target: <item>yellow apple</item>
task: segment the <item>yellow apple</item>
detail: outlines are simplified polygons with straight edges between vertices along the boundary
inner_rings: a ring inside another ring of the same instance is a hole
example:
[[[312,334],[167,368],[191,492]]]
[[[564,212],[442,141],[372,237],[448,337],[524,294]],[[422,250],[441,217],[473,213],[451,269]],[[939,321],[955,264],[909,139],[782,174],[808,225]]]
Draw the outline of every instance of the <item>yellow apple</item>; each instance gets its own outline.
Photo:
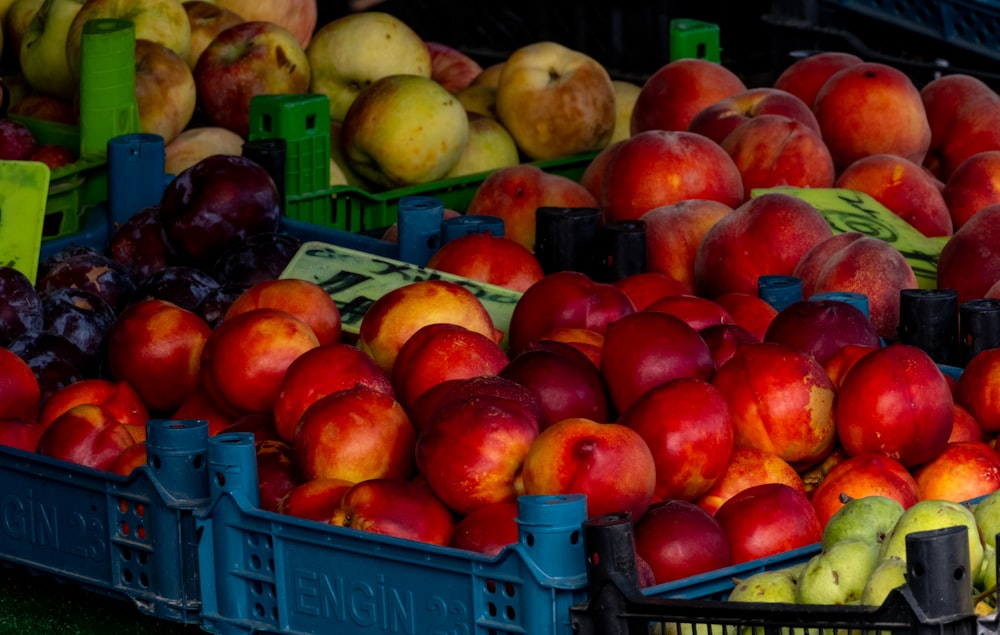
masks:
[[[451,170],[463,152],[469,136],[469,124],[466,112],[457,98],[431,78],[417,75],[391,75],[377,80],[364,89],[354,101],[345,116],[341,132],[342,147],[350,166],[365,179],[377,185],[391,189],[439,180]]]
[[[243,17],[232,11],[207,0],[188,0],[182,3],[189,17],[191,32],[191,42],[186,61],[189,67],[193,70],[198,58],[211,41],[222,31],[229,27],[245,21]]]
[[[40,9],[45,0],[14,0],[7,8],[3,16],[3,28],[5,55],[10,55],[12,59],[18,60],[20,54],[21,44],[34,16]]]
[[[148,40],[137,39],[135,48],[136,98],[140,121],[140,131],[160,135],[166,144],[175,139],[187,126],[194,114],[197,100],[195,81],[185,59],[162,44]]]
[[[478,114],[496,118],[496,87],[487,85],[471,85],[455,94],[467,111]]]
[[[317,26],[318,14],[317,0],[210,0],[215,4],[240,16],[249,21],[268,21],[283,27],[293,34],[303,48],[307,47]]]
[[[242,149],[245,139],[239,135],[225,128],[214,126],[199,126],[186,129],[165,145],[165,173],[177,175],[210,155],[223,154],[238,156],[242,155]]]
[[[84,25],[89,21],[95,19],[122,19],[131,21],[135,28],[135,38],[149,40],[163,44],[186,60],[190,49],[191,31],[189,18],[180,0],[86,0],[70,26],[66,42],[66,54],[70,70],[75,78],[79,78],[81,43]]]
[[[424,42],[416,32],[400,19],[384,12],[370,11],[342,16],[326,24],[315,33],[307,49],[311,72],[311,91],[329,97],[331,121],[343,121],[349,108],[361,90],[382,77],[401,74],[431,77],[431,56]]]
[[[19,58],[22,73],[27,81],[36,91],[64,99],[72,99],[76,92],[76,82],[70,71],[66,55],[66,40],[70,26],[83,5],[83,0],[45,0],[31,21],[21,43]]]
[[[350,165],[343,151],[340,136],[342,126],[341,122],[330,122],[330,186],[350,186],[362,189],[367,189],[368,185],[354,170]]]
[[[613,80],[615,92],[616,111],[615,126],[610,143],[625,139],[630,136],[630,126],[632,110],[642,87],[634,83],[622,80]]]
[[[450,178],[491,171],[504,167],[518,164],[520,160],[518,148],[509,132],[495,118],[469,113],[469,136],[465,149],[452,169],[447,173],[445,178]]]
[[[523,153],[533,160],[558,158],[600,150],[609,143],[615,128],[615,90],[608,71],[592,57],[555,42],[541,41],[518,48],[503,63],[497,86],[497,117],[512,135]]]

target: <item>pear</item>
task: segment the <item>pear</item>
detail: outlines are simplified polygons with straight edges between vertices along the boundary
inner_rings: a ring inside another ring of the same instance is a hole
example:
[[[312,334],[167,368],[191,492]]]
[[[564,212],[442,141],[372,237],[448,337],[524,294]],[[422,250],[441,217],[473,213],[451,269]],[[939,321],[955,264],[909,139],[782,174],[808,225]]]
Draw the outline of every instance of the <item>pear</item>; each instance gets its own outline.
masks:
[[[863,538],[880,544],[895,525],[904,510],[902,504],[890,497],[878,495],[870,495],[847,500],[827,521],[822,536],[821,545],[824,550],[843,539],[852,538]]]
[[[997,582],[997,553],[995,547],[985,544],[983,561],[973,581],[974,588],[983,592],[995,590]]]
[[[871,574],[862,591],[860,599],[861,604],[869,606],[881,606],[890,592],[906,583],[906,563],[901,559],[894,557],[889,557],[881,561]]]
[[[970,571],[977,572],[982,565],[984,548],[973,511],[968,505],[940,499],[925,499],[916,503],[903,512],[892,531],[881,544],[880,559],[895,557],[905,561],[906,557],[906,536],[911,533],[957,526],[964,526],[968,528],[968,537],[970,561]]]
[[[828,548],[815,555],[809,560],[796,585],[796,598],[799,603],[808,604],[843,605],[860,599],[864,586],[879,562],[879,544],[871,540],[860,538],[845,538],[833,544]]]
[[[774,570],[766,570],[753,574],[738,582],[730,593],[728,600],[742,602],[789,603],[796,603],[796,587],[799,577],[808,563],[801,564]],[[731,635],[763,635],[765,628],[759,627],[753,630],[750,626],[738,629],[731,627],[726,631]],[[790,634],[790,629],[782,629],[782,635]]]
[[[984,544],[994,547],[996,547],[996,536],[1000,531],[1000,490],[996,490],[983,498],[974,506],[974,514]]]

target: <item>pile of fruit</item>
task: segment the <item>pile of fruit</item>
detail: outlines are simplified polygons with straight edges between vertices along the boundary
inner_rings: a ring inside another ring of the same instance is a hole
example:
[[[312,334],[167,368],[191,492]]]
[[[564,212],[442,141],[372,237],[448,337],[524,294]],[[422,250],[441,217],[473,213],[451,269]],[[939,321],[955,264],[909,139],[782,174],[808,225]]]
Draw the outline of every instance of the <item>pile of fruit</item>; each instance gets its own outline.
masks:
[[[1000,490],[998,348],[980,352],[955,380],[924,350],[899,340],[900,293],[920,286],[908,257],[887,240],[858,231],[835,232],[818,208],[783,187],[854,190],[878,202],[939,246],[934,286],[957,289],[959,301],[1000,297],[1000,189],[990,175],[1000,157],[1000,96],[974,77],[948,74],[918,89],[903,72],[844,53],[821,53],[794,63],[769,87],[748,87],[724,66],[697,59],[671,61],[630,94],[592,58],[555,43],[537,42],[487,70],[453,48],[425,42],[400,21],[379,12],[358,13],[315,28],[315,2],[135,0],[137,95],[143,130],[164,136],[172,179],[160,201],[116,228],[106,251],[71,249],[41,264],[35,284],[13,268],[0,268],[0,443],[121,474],[144,463],[145,422],[150,418],[206,419],[211,432],[253,431],[257,443],[261,508],[374,532],[494,554],[516,538],[516,498],[522,494],[585,493],[589,515],[629,511],[645,583],[660,583],[820,542],[848,501],[881,495],[906,510],[967,501]],[[470,235],[438,250],[430,266],[523,292],[502,330],[475,295],[459,283],[417,280],[373,301],[354,340],[344,336],[339,308],[319,282],[279,277],[300,243],[278,232],[280,201],[276,183],[262,167],[240,156],[252,95],[311,91],[330,99],[332,178],[380,190],[485,170],[466,213],[502,217],[506,236]],[[607,282],[580,271],[543,272],[535,257],[538,207],[598,208],[602,223],[641,221],[646,233],[645,271]],[[80,29],[88,18],[116,17],[121,2],[51,0],[27,23],[43,32],[11,30],[28,0],[14,0],[4,22],[7,42],[17,40],[24,91],[11,110],[38,117],[29,104],[71,99]],[[758,278],[767,275],[796,276],[806,298],[829,291],[863,295],[868,311],[839,300],[802,300],[778,309],[757,296]],[[544,173],[527,161],[595,153],[580,182]],[[51,37],[66,72],[32,76],[33,60]]]

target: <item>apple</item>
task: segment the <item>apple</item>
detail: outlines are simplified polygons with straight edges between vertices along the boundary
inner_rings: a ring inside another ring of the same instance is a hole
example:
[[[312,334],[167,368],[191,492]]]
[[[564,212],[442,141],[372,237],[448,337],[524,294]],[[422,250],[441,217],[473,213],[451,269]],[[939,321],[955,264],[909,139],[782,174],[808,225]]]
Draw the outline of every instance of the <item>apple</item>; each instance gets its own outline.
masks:
[[[734,447],[731,452],[724,471],[707,490],[692,502],[709,513],[714,515],[720,506],[735,494],[756,485],[771,483],[782,483],[805,494],[806,488],[801,476],[789,463],[774,453],[752,447]]]
[[[735,494],[719,507],[714,516],[723,529],[729,543],[732,563],[738,564],[783,553],[790,550],[820,542],[823,527],[808,497],[794,488],[781,483],[769,483],[750,487]]]
[[[1000,140],[998,124],[1000,120],[1000,97],[995,90],[980,79],[967,73],[949,73],[930,81],[921,88],[920,93],[931,129],[931,145],[924,164],[939,180],[946,181],[958,165],[979,152],[1000,149]]]
[[[496,106],[496,88],[493,86],[477,85],[471,85],[455,93],[456,97],[468,112],[497,119]]]
[[[730,551],[727,537],[719,522],[710,514],[696,505],[687,501],[667,499],[654,502],[640,519],[636,519],[633,532],[636,552],[651,568],[657,585],[715,571],[731,565]]]
[[[776,314],[764,336],[764,341],[784,344],[811,355],[824,367],[831,356],[848,344],[875,348],[881,345],[875,326],[861,310],[849,303],[837,300],[814,299],[795,302]]]
[[[491,556],[495,556],[508,545],[516,543],[519,538],[519,529],[518,520],[519,508],[517,502],[499,502],[482,505],[460,519],[455,525],[449,546]]]
[[[963,503],[989,494],[1000,489],[1000,456],[994,448],[984,442],[949,442],[936,457],[916,468],[913,473],[921,500],[936,499]]]
[[[744,92],[748,88],[735,73],[722,65],[705,59],[695,58],[681,58],[667,63],[647,78],[633,108],[630,128],[633,135],[649,130],[683,131],[687,130],[694,116],[706,107],[726,97]]]
[[[926,236],[950,236],[953,232],[952,216],[946,198],[945,185],[922,166],[897,155],[882,153],[867,156],[857,160],[845,167],[837,177],[833,187],[855,190],[866,193]]]
[[[455,522],[452,512],[420,482],[401,479],[381,478],[363,481],[355,484],[344,493],[330,521],[331,524],[363,531],[441,546],[447,545],[454,530]]]
[[[2,27],[3,34],[2,49],[4,57],[17,59],[20,53],[22,43],[34,16],[40,9],[45,0],[15,0],[5,5],[6,9],[2,15],[3,20]]]
[[[341,144],[348,163],[360,176],[381,187],[393,189],[439,180],[449,173],[462,155],[468,142],[470,126],[467,114],[460,102],[437,82],[425,76],[397,74],[376,79],[359,92],[344,116],[341,131]]]
[[[321,346],[338,342],[342,332],[341,315],[337,304],[321,285],[313,281],[295,278],[280,278],[269,280],[263,280],[253,285],[234,299],[225,314],[224,319],[230,319],[240,314],[261,308],[271,308],[283,310],[299,318],[309,326]]]
[[[731,156],[741,175],[744,188],[744,198],[748,199],[754,189],[784,186],[822,188],[832,187],[835,180],[835,171],[832,156],[821,135],[809,125],[791,117],[775,114],[763,114],[754,117],[738,126],[720,142],[721,147]]]
[[[202,52],[192,72],[197,89],[198,104],[211,124],[226,128],[246,138],[250,128],[250,102],[254,96],[268,94],[305,94],[310,88],[310,67],[306,52],[290,32],[275,23],[262,21],[246,21],[235,25],[219,33]]]
[[[678,317],[665,313],[643,311],[625,315],[607,325],[601,357],[601,372],[608,386],[612,402],[619,412],[623,412],[645,393],[658,385],[677,378],[686,377],[707,380],[717,371],[709,347],[695,329]]]
[[[484,86],[496,88],[499,82],[499,78],[503,68],[504,62],[500,61],[489,65],[484,68],[482,72],[473,79],[471,86]]]
[[[65,40],[65,53],[71,74],[76,79],[80,78],[81,62],[81,44],[83,37],[84,25],[91,20],[100,19],[123,19],[133,22],[136,40],[143,39],[161,43],[186,61],[191,42],[191,25],[187,14],[180,0],[128,0],[124,2],[117,0],[86,0],[72,21]]]
[[[613,78],[612,82],[615,93],[615,124],[609,144],[628,138],[631,134],[631,115],[642,86],[632,82]]]
[[[628,297],[622,290],[608,283],[596,282],[584,273],[572,271],[561,271],[546,275],[523,293],[512,311],[508,332],[509,352],[516,355],[556,327],[574,327],[592,329],[603,335],[609,324],[624,316],[634,313],[635,309]]]
[[[202,160],[214,154],[223,154],[237,156],[241,155],[245,139],[234,132],[220,126],[194,126],[185,129],[164,145],[165,159],[165,173],[177,175]]]
[[[820,212],[810,204],[788,194],[774,192],[751,198],[717,221],[704,235],[695,255],[694,267],[695,293],[710,298],[728,292],[757,293],[758,278],[767,274],[786,275],[792,274],[797,264],[812,247],[833,235],[832,229]]]
[[[293,34],[300,46],[304,48],[309,45],[316,29],[318,17],[318,0],[286,0],[282,2],[273,2],[269,0],[210,0],[220,8],[233,12],[248,21],[264,21],[273,23],[284,28]]]
[[[516,143],[505,127],[492,117],[467,112],[468,122],[468,139],[463,151],[455,163],[443,178],[447,179],[485,172],[491,172],[500,168],[520,164],[520,157]]]
[[[955,167],[946,181],[941,192],[955,229],[960,228],[981,209],[990,205],[1000,203],[1000,187],[993,180],[993,175],[1000,164],[1000,149],[995,150],[987,150],[974,154]]]
[[[816,95],[830,76],[841,69],[861,63],[863,59],[852,53],[840,51],[821,51],[798,59],[782,70],[773,83],[774,88],[788,92],[798,97],[811,108],[815,100]]]
[[[910,78],[901,70],[885,63],[865,62],[848,66],[830,76],[815,97],[813,110],[836,167],[840,169],[865,156],[884,153],[895,154],[918,164],[922,163],[930,148],[931,130],[919,91]]]
[[[391,377],[397,399],[405,407],[411,407],[425,391],[443,381],[498,374],[509,363],[506,354],[495,339],[457,324],[445,323],[435,323],[425,325],[413,333],[400,348],[392,369]]]
[[[997,230],[997,223],[1000,218],[1000,204],[994,204],[983,208],[961,226],[942,248],[938,259],[937,276],[937,287],[957,290],[959,304],[985,297],[992,287],[1000,278],[1000,259],[996,258],[1000,251],[1000,234]]]
[[[756,117],[763,115],[781,115],[804,124],[818,134],[820,133],[819,125],[809,105],[796,95],[777,88],[765,87],[750,88],[745,91],[723,98],[699,111],[688,125],[688,130],[705,136],[720,144],[736,128]]]
[[[803,255],[791,273],[803,281],[803,293],[806,297],[829,292],[844,292],[861,294],[867,299],[870,319],[881,338],[895,339],[898,331],[901,290],[918,288],[918,282],[911,266],[902,253],[886,241],[857,232],[845,232],[816,243]]]
[[[191,32],[191,41],[188,54],[185,60],[192,72],[201,54],[211,41],[222,31],[246,20],[242,16],[214,2],[207,0],[184,0],[183,6],[188,15]]]
[[[504,335],[495,328],[492,318],[480,300],[467,288],[457,283],[443,280],[424,280],[410,283],[392,290],[379,297],[367,310],[359,327],[358,344],[360,349],[370,355],[381,368],[391,376],[393,367],[400,350],[411,336],[425,325],[436,323],[449,323],[459,325],[499,343]]]
[[[431,60],[431,77],[451,93],[456,94],[470,86],[474,78],[482,73],[482,66],[472,58],[457,49],[439,42],[425,41]]]
[[[136,76],[136,100],[139,112],[140,132],[160,135],[166,145],[174,140],[188,125],[194,115],[197,99],[194,77],[184,58],[162,44],[154,41],[138,39],[135,46]]]
[[[178,174],[164,189],[160,203],[160,215],[169,241],[186,263],[209,267],[222,252],[256,234],[277,231],[282,204],[277,186],[267,171],[258,164],[241,156],[214,154],[205,158]]]
[[[108,470],[114,460],[127,448],[134,444],[135,440],[126,427],[100,406],[95,404],[81,404],[71,408],[54,419],[45,429],[38,441],[37,450],[40,454],[100,470]]]
[[[633,429],[618,423],[596,421],[581,417],[570,417],[542,430],[530,445],[524,458],[521,476],[524,484],[524,493],[530,495],[560,495],[578,493],[586,495],[587,517],[626,512],[633,518],[642,518],[652,501],[656,483],[656,468],[653,455],[641,436]]]
[[[35,13],[21,41],[19,52],[19,59],[21,71],[28,84],[37,91],[70,101],[76,96],[78,89],[77,81],[71,72],[66,53],[66,41],[72,22],[84,3],[83,0],[53,0],[43,3]]]
[[[446,242],[429,257],[426,267],[522,292],[544,276],[541,264],[530,250],[520,243],[504,235],[497,236],[486,232],[467,234]]]
[[[25,124],[12,119],[0,118],[0,160],[27,160],[35,150],[38,144],[33,133]]]
[[[646,228],[646,271],[665,273],[683,284],[690,292],[694,290],[694,265],[696,253],[706,233],[716,222],[733,211],[733,207],[724,203],[709,199],[687,199],[651,209],[640,216]]]
[[[403,407],[389,394],[357,383],[352,387],[323,396],[306,408],[296,425],[292,445],[295,465],[305,479],[336,478],[356,483],[373,478],[391,478],[408,479],[414,475],[414,453],[416,434]]]
[[[464,398],[457,398],[441,404],[434,410],[416,439],[416,465],[428,488],[456,514],[465,515],[484,505],[500,502],[515,502],[518,495],[524,493],[519,487],[526,455],[539,433],[538,420],[529,408],[514,400],[498,396],[472,394]]]
[[[653,453],[657,476],[654,497],[658,500],[677,499],[692,502],[707,492],[726,472],[734,446],[734,431],[728,404],[720,391],[705,380],[687,377],[674,379],[655,386],[638,398],[618,417],[617,422],[636,430]]]
[[[523,154],[532,160],[551,159],[598,151],[610,142],[615,126],[616,97],[611,77],[601,63],[584,53],[552,41],[540,41],[520,47],[508,55],[500,72],[497,85],[496,106],[498,119],[510,132]]]
[[[730,156],[716,143],[703,136],[685,131],[648,130],[634,134],[622,142],[608,159],[602,180],[601,193],[601,210],[605,221],[635,220],[652,209],[690,199],[710,199],[734,208],[743,201],[743,183],[738,168]]]
[[[342,479],[332,478],[318,478],[303,481],[286,492],[276,504],[275,511],[281,514],[328,523],[339,506],[342,496],[354,483]]]
[[[599,202],[590,192],[579,183],[566,176],[547,172],[533,164],[521,164],[498,169],[483,180],[475,190],[464,214],[471,216],[483,215],[499,217],[504,221],[504,235],[518,242],[534,253],[536,242],[536,210],[541,207],[578,208],[598,208]]]
[[[950,434],[954,417],[952,392],[943,374],[927,353],[918,347],[902,344],[892,344],[866,354],[854,364],[844,377],[840,386],[836,408],[837,434],[844,449],[852,456],[873,452],[877,452],[898,460],[907,467],[918,465],[934,458],[944,449]]]
[[[430,78],[432,69],[431,56],[426,44],[415,31],[398,18],[380,11],[364,11],[339,17],[324,25],[315,32],[306,50],[311,74],[310,92],[327,95],[330,101],[330,117],[332,122],[343,122],[350,106],[361,91],[376,80],[391,75],[414,75]]]

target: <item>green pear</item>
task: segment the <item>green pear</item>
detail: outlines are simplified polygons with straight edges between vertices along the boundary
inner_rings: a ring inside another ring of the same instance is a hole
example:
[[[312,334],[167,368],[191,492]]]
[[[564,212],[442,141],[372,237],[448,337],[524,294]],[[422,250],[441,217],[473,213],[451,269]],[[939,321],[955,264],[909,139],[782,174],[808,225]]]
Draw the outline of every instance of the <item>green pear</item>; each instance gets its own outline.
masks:
[[[769,602],[796,603],[795,590],[798,578],[805,565],[797,567],[761,571],[739,581],[729,594],[728,600],[742,602]]]
[[[997,582],[997,553],[995,547],[985,544],[983,561],[978,573],[974,578],[973,583],[974,588],[983,592],[995,589]]]
[[[871,574],[862,591],[860,599],[861,604],[868,606],[881,606],[890,592],[906,583],[906,563],[901,559],[894,557],[889,557],[881,561]]]
[[[881,544],[880,559],[895,557],[905,561],[906,557],[906,536],[914,532],[940,529],[955,526],[964,526],[968,528],[968,537],[970,561],[970,571],[978,571],[984,557],[984,548],[973,511],[968,505],[940,499],[927,499],[919,501],[904,511],[892,531]]]
[[[880,546],[875,542],[861,538],[846,538],[835,543],[809,560],[796,585],[796,598],[799,603],[808,604],[842,605],[859,599],[866,582],[878,563]]]
[[[1000,490],[996,490],[982,499],[974,505],[974,514],[984,544],[996,547],[996,536],[1000,531]]]
[[[886,496],[871,495],[849,499],[830,517],[824,528],[821,545],[824,550],[843,539],[860,538],[872,541],[879,544],[892,529],[904,511],[903,505],[896,500]]]

